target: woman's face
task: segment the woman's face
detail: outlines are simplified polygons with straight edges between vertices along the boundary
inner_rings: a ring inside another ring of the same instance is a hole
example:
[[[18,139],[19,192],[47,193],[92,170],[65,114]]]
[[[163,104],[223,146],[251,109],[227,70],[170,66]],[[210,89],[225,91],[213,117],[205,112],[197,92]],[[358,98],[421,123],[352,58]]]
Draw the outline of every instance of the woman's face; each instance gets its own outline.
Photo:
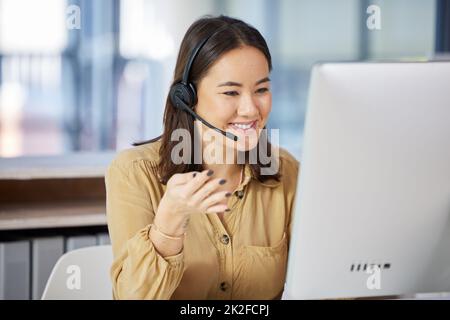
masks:
[[[267,59],[261,51],[253,47],[243,46],[226,53],[217,60],[200,81],[197,89],[198,101],[195,110],[199,115],[216,127],[236,135],[239,139],[235,142],[219,134],[224,148],[229,147],[241,151],[251,150],[257,145],[261,130],[266,125],[272,104],[272,95],[270,90],[269,69]],[[200,132],[208,132],[217,136],[215,131],[203,126]]]

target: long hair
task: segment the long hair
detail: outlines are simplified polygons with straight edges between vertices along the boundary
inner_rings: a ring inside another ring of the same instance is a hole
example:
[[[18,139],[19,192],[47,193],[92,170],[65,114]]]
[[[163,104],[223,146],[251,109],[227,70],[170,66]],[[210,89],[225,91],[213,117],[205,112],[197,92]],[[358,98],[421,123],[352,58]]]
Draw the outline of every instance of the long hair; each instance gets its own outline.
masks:
[[[181,81],[184,69],[188,59],[197,44],[223,26],[227,26],[219,34],[210,38],[199,52],[191,68],[189,80],[197,89],[199,82],[213,64],[224,54],[234,49],[244,46],[251,46],[261,51],[267,59],[269,71],[273,70],[271,56],[265,40],[258,30],[241,20],[222,15],[217,17],[205,16],[194,22],[187,31],[181,43],[176,63],[172,85]],[[132,144],[135,146],[155,142],[161,139],[161,146],[159,150],[160,159],[157,170],[161,183],[166,184],[172,175],[179,173],[184,173],[192,171],[202,171],[204,166],[195,163],[193,151],[191,155],[191,160],[189,164],[174,164],[171,160],[171,151],[178,141],[171,141],[171,135],[174,130],[182,128],[188,130],[191,136],[191,146],[190,150],[194,150],[194,122],[192,116],[181,110],[174,107],[168,95],[166,101],[163,122],[163,134],[153,139]],[[255,164],[250,164],[251,172],[261,183],[271,178],[280,181],[280,171],[272,175],[261,175],[261,168],[268,166],[262,164],[259,158],[259,152],[256,152],[257,160]],[[272,155],[272,147],[268,139],[263,139],[267,142],[264,148],[270,158]],[[244,159],[248,160],[248,150]],[[267,134],[264,129],[261,134]]]

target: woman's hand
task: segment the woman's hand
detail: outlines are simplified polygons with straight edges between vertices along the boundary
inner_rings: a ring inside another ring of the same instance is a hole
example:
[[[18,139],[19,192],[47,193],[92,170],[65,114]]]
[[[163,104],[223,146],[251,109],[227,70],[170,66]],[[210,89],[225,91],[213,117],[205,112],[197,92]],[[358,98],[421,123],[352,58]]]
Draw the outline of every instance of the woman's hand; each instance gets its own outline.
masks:
[[[175,174],[168,180],[166,191],[161,200],[153,223],[157,225],[160,230],[173,236],[180,236],[186,231],[191,214],[202,213],[211,213],[227,211],[227,205],[222,203],[224,199],[230,196],[232,192],[226,191],[215,191],[219,186],[225,184],[227,180],[212,177],[213,173],[211,170],[205,170],[201,172],[192,172],[181,174]],[[151,227],[149,236],[156,249],[163,257],[170,256],[177,254],[182,250],[183,244],[183,236],[178,240],[169,240],[163,237],[158,232],[154,233]]]
[[[158,209],[158,214],[165,213],[175,216],[189,216],[196,213],[213,213],[226,211],[229,207],[223,203],[225,198],[231,195],[231,191],[216,191],[218,187],[226,183],[226,179],[217,178],[213,178],[213,170],[205,170],[201,172],[192,172],[174,175],[168,180],[166,190],[160,202]]]

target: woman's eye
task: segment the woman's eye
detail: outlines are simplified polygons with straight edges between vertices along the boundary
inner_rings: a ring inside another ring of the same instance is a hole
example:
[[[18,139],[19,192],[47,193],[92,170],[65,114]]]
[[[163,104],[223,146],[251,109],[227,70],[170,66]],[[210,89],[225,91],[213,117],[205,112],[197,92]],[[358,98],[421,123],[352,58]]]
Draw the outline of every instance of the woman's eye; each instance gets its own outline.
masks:
[[[269,91],[269,89],[267,88],[261,88],[256,91],[258,93],[264,93]]]
[[[238,95],[238,92],[236,91],[229,91],[222,93],[229,96],[234,96]]]

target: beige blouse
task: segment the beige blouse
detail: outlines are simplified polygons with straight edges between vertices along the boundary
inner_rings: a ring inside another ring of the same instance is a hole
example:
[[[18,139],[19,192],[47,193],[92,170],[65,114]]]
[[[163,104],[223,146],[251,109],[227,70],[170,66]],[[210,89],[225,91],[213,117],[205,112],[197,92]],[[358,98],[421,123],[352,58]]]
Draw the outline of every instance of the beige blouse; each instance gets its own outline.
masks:
[[[183,249],[179,254],[163,258],[158,254],[148,236],[148,230],[166,188],[159,180],[153,171],[159,160],[158,150],[160,145],[160,141],[140,146],[120,152],[107,169],[106,178],[108,226],[113,249],[114,261],[111,270],[114,299],[273,299],[280,298],[284,288],[294,199],[299,171],[299,162],[287,151],[280,148],[280,159],[281,181],[270,180],[262,183],[253,177],[249,165],[245,166],[243,179],[228,201],[230,212],[224,214],[224,222],[215,214],[200,214],[191,216]]]

